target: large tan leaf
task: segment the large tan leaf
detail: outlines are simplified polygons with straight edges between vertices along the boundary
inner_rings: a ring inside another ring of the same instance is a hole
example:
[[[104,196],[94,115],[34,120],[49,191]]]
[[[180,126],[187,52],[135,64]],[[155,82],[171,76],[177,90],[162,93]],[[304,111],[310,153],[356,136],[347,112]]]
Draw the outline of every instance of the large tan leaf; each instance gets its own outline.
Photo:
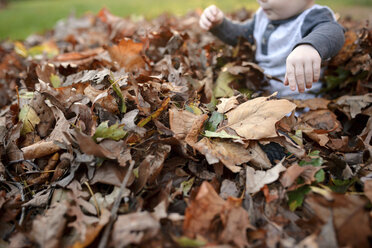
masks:
[[[249,162],[252,158],[250,151],[244,148],[242,145],[234,143],[224,141],[210,140],[208,138],[204,138],[193,146],[196,149],[201,153],[205,155],[208,162],[210,164],[218,163],[220,161],[228,168],[235,173],[240,171],[242,167],[236,166],[244,163]]]
[[[296,108],[295,104],[287,100],[283,99],[278,100],[274,99],[270,99],[270,97],[260,97],[248,101],[240,105],[236,108],[226,114],[228,122],[227,126],[235,130],[237,134],[247,139],[259,139],[273,137],[277,136],[275,124],[285,116]]]

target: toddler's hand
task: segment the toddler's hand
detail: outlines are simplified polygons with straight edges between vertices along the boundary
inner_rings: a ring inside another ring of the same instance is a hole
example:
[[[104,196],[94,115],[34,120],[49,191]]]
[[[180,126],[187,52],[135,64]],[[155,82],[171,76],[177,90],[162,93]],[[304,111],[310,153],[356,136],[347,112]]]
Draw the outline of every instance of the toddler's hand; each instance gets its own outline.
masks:
[[[310,45],[300,45],[294,49],[287,58],[286,63],[286,73],[285,78],[284,85],[289,85],[291,90],[295,92],[297,86],[300,93],[304,92],[305,88],[309,89],[312,87],[312,83],[318,81],[320,76],[321,62],[321,58],[318,52],[315,48]]]
[[[199,23],[200,27],[205,30],[209,30],[214,27],[222,23],[224,16],[223,12],[218,8],[214,5],[211,5],[204,10],[200,18]]]

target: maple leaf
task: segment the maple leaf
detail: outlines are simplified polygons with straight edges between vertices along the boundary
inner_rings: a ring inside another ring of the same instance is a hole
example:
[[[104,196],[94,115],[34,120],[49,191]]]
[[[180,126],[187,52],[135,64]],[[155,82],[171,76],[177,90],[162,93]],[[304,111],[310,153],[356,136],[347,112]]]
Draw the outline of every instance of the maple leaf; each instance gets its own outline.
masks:
[[[138,70],[139,69],[144,68],[145,64],[146,64],[143,58],[142,57],[141,53],[143,49],[143,44],[141,43],[136,43],[132,40],[128,39],[128,40],[123,39],[118,44],[108,48],[108,51],[111,57],[114,61],[118,62],[120,66],[124,68],[128,71]]]

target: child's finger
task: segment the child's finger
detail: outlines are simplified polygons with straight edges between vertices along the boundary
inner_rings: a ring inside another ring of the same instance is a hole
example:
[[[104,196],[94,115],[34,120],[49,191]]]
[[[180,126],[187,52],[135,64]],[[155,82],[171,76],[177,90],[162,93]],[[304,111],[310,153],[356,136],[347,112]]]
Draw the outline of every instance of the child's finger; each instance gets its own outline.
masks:
[[[199,22],[199,23],[201,27],[202,28],[206,30],[209,30],[211,24],[205,16],[204,14],[203,14],[200,19]]]
[[[301,93],[303,93],[305,89],[305,81],[304,66],[301,64],[295,66],[295,74],[298,90]]]
[[[200,18],[199,24],[201,28],[205,30],[209,30],[211,26],[211,23],[205,18]]]
[[[205,15],[210,22],[212,23],[216,21],[216,17],[211,11],[207,11],[205,14]]]
[[[311,62],[309,63],[305,63],[304,69],[305,75],[305,84],[307,89],[310,89],[312,87],[313,79],[313,74],[314,76],[313,70],[313,66]]]
[[[289,84],[288,77],[287,76],[287,72],[285,75],[284,83],[282,83],[286,86],[290,85]]]
[[[210,8],[212,14],[216,16],[218,14],[218,10],[216,6],[214,5],[213,4]]]
[[[292,64],[288,64],[288,62],[286,68],[287,79],[291,90],[294,91],[296,90],[296,81],[294,67]]]
[[[318,82],[320,78],[321,66],[322,65],[318,62],[313,62],[313,66],[314,78],[313,77],[314,82]]]

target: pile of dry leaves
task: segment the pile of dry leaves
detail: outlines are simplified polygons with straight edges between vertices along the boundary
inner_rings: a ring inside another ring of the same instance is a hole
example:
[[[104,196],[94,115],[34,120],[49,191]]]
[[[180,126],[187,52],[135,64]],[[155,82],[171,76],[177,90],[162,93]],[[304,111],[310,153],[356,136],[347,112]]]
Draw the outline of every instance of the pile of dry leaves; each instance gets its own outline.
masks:
[[[253,61],[253,47],[243,40],[237,47],[226,46],[209,34],[201,31],[198,26],[198,13],[194,12],[182,17],[163,15],[151,21],[124,19],[114,16],[104,9],[95,16],[71,17],[58,23],[53,30],[42,36],[34,35],[22,42],[0,42],[0,221],[1,247],[215,247],[295,247],[366,247],[371,245],[372,155],[372,105],[371,82],[372,30],[345,19],[347,41],[343,50],[326,66],[324,97],[305,101],[291,101],[266,95],[262,88],[268,78]],[[235,20],[246,20],[251,14],[243,10],[232,14]],[[274,146],[279,157],[266,151]]]

